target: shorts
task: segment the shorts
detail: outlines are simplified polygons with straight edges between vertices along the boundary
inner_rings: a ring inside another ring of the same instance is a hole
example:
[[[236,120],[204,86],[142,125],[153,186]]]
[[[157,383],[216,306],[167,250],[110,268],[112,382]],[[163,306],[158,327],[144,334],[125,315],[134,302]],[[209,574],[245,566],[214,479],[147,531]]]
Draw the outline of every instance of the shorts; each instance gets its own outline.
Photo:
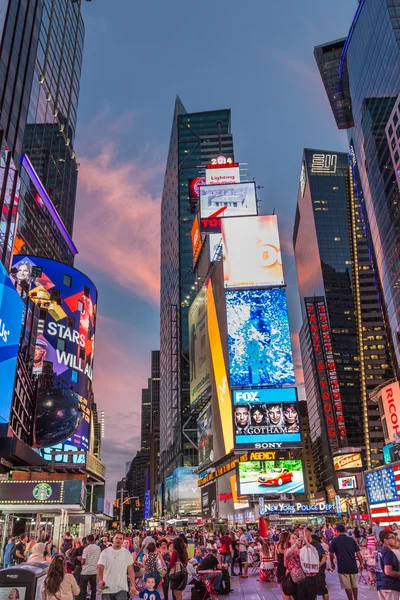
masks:
[[[239,553],[240,559],[240,561],[244,564],[248,562],[248,552],[246,551],[242,551]]]
[[[326,581],[325,570],[322,572],[320,572],[316,574],[317,594],[319,596],[323,596],[328,594],[328,589],[326,583]]]
[[[340,585],[341,589],[357,589],[357,585],[356,574],[348,574],[338,573]]]
[[[400,592],[391,590],[378,590],[378,596],[379,600],[399,600],[400,596]]]

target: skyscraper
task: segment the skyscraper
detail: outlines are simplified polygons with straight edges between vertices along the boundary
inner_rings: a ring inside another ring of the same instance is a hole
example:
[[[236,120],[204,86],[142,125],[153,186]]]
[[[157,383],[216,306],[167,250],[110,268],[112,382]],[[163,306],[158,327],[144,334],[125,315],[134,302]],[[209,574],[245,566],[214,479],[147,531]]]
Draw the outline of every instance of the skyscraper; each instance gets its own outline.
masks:
[[[38,46],[36,55],[27,122],[23,143],[23,150],[28,156],[66,226],[69,233],[72,235],[77,185],[78,167],[73,146],[75,135],[84,43],[84,26],[81,10],[81,0],[77,1],[44,0]]]
[[[333,59],[334,50],[330,51],[331,42],[315,48],[317,61],[338,127],[347,128],[351,152],[359,172],[359,189],[364,198],[383,296],[388,330],[394,347],[397,375],[400,362],[400,238],[399,186],[396,171],[399,155],[396,151],[396,141],[400,134],[397,124],[400,116],[399,100],[400,86],[400,56],[398,18],[400,7],[400,0],[362,0],[359,4],[341,53],[335,52],[336,68],[333,73],[334,81],[328,85],[325,75],[327,63]],[[336,92],[342,88],[348,80],[348,94],[346,98],[347,124],[340,116],[340,98]],[[390,145],[394,151],[391,157]]]
[[[165,476],[178,466],[193,466],[197,464],[197,449],[190,441],[196,441],[197,431],[196,418],[190,415],[190,404],[188,317],[189,307],[196,294],[193,269],[193,254],[190,234],[196,209],[189,199],[189,179],[204,177],[206,164],[220,153],[233,158],[233,142],[231,132],[231,110],[222,110],[193,113],[188,113],[178,97],[175,105],[161,208],[161,278],[160,369],[160,453],[161,471]]]
[[[368,392],[393,375],[378,292],[375,283],[374,257],[369,248],[361,198],[356,197],[353,171],[346,153],[307,149],[304,152],[293,237],[303,319],[300,340],[310,423],[312,447],[318,485],[322,487],[333,478],[332,456],[345,447],[365,448],[366,464],[380,463],[383,437],[377,406],[368,400]],[[319,331],[314,316],[314,307],[318,304],[326,315],[325,323]],[[324,363],[328,370],[335,372],[335,379],[323,378]]]

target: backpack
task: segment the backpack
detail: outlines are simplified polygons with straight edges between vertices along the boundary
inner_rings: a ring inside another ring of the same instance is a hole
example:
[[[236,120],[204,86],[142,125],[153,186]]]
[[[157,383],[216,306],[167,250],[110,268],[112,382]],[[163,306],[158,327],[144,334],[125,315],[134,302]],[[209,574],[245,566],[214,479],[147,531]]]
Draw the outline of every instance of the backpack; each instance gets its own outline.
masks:
[[[226,545],[224,544],[220,544],[219,550],[220,552],[220,554],[226,554],[227,550]]]
[[[319,572],[319,557],[317,549],[313,546],[303,546],[300,551],[300,560],[302,569],[305,574],[313,575]]]
[[[16,561],[18,557],[16,555],[16,545],[15,543],[10,552],[10,556],[14,562]]]
[[[222,569],[222,578],[219,590],[218,589],[218,594],[221,595],[227,595],[231,592],[230,577],[228,570],[229,569]]]

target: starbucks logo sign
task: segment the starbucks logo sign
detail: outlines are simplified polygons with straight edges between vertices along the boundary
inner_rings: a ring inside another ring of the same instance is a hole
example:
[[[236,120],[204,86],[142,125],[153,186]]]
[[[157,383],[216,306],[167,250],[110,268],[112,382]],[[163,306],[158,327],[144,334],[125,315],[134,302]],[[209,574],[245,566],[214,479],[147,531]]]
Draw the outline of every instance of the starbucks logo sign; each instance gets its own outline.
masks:
[[[52,486],[47,483],[39,483],[34,487],[33,492],[33,496],[36,500],[41,501],[45,501],[49,499],[51,497],[52,493]]]

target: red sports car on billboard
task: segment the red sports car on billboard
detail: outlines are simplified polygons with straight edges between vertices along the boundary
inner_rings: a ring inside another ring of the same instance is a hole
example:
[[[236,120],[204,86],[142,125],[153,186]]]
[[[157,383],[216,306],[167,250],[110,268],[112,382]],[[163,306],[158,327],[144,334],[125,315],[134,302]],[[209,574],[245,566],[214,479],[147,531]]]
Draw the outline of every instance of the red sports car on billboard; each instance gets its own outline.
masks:
[[[293,475],[292,471],[286,468],[274,468],[272,470],[262,474],[258,477],[258,483],[261,485],[281,486],[285,483],[290,483],[293,479]]]

